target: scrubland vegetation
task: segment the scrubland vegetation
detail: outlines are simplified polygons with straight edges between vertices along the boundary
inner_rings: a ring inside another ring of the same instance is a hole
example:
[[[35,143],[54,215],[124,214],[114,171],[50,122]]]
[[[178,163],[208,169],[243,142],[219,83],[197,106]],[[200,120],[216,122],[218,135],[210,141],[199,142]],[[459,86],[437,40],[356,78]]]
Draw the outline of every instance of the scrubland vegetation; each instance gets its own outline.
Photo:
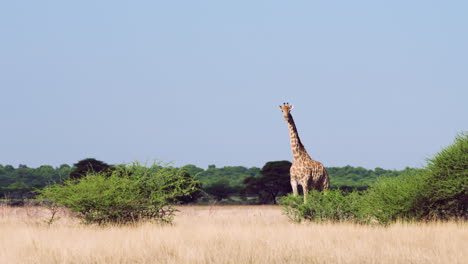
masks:
[[[407,169],[394,175],[384,173],[370,182],[368,188],[334,188],[322,192],[311,191],[305,204],[300,196],[285,195],[290,192],[288,171],[290,163],[286,161],[269,162],[261,169],[248,169],[250,174],[242,180],[242,186],[234,187],[220,182],[206,186],[201,175],[207,171],[193,172],[194,167],[178,168],[156,164],[145,166],[136,163],[112,166],[94,160],[95,167],[85,160],[82,166],[70,167],[69,177],[34,191],[41,206],[12,207],[6,204],[0,204],[0,263],[465,263],[468,258],[466,247],[468,240],[468,133],[458,135],[453,144],[435,155],[423,169]],[[254,202],[275,203],[278,197],[282,206],[213,206],[221,200],[228,198],[237,194],[241,202],[246,202],[248,197],[255,197]],[[187,205],[203,199],[208,199],[210,206]]]
[[[266,163],[262,168],[253,167],[249,168],[241,166],[233,166],[217,167],[211,164],[206,170],[193,165],[187,165],[180,167],[186,172],[201,183],[202,190],[212,198],[224,203],[274,203],[273,199],[267,199],[272,193],[253,193],[252,191],[259,190],[265,186],[280,183],[279,188],[269,190],[282,195],[291,192],[288,173],[291,162],[287,161],[275,161]],[[87,158],[79,161],[71,166],[66,163],[55,168],[49,165],[44,165],[37,168],[31,168],[23,164],[16,168],[10,165],[0,165],[0,198],[7,198],[13,200],[20,200],[24,198],[33,198],[36,190],[54,183],[61,183],[69,179],[75,179],[91,170],[96,172],[107,171],[121,165],[113,166],[101,161]],[[346,166],[342,167],[327,167],[331,180],[331,188],[338,189],[350,190],[357,189],[364,190],[379,177],[395,177],[409,171],[415,171],[419,169],[409,168],[402,170],[386,170],[381,168],[367,169],[361,167]],[[257,198],[255,199],[246,199],[245,195]],[[262,170],[268,173],[267,175],[262,174]],[[232,198],[243,198],[244,200],[234,199]]]
[[[309,196],[306,204],[303,203],[301,198],[290,195],[282,198],[281,202],[284,206],[285,213],[294,221],[310,220],[317,221],[348,221],[360,223],[374,223],[387,224],[398,221],[440,220],[455,219],[468,220],[468,134],[463,134],[458,136],[453,144],[444,149],[428,161],[427,167],[419,171],[410,171],[396,177],[381,177],[366,190],[362,192],[356,191],[348,193],[337,190],[330,190],[322,192],[312,191]]]
[[[468,226],[466,222],[458,222],[396,223],[386,227],[380,226],[359,225],[350,223],[318,223],[308,222],[299,224],[293,223],[281,213],[280,206],[189,206],[177,207],[179,210],[172,225],[143,222],[133,225],[109,225],[104,227],[93,225],[82,225],[68,210],[60,209],[57,216],[61,218],[49,226],[47,222],[50,216],[48,211],[40,207],[17,207],[1,206],[0,214],[0,263],[34,263],[60,264],[73,263],[442,263],[465,263],[468,258],[466,247],[468,240]]]

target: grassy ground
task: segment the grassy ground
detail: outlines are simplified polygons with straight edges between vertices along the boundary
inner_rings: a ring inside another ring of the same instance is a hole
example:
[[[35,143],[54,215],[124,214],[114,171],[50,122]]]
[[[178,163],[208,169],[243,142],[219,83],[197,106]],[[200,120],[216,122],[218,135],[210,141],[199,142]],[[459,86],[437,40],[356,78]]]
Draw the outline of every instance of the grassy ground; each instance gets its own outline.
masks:
[[[59,212],[60,219],[49,226],[46,222],[49,215],[42,207],[13,207],[1,206],[0,211],[0,263],[465,263],[468,258],[468,223],[445,223],[394,224],[388,227],[373,227],[342,223],[338,224],[296,224],[289,222],[278,206],[195,206],[181,207],[173,225],[167,226],[145,223],[129,227],[101,227],[80,225],[65,209]]]

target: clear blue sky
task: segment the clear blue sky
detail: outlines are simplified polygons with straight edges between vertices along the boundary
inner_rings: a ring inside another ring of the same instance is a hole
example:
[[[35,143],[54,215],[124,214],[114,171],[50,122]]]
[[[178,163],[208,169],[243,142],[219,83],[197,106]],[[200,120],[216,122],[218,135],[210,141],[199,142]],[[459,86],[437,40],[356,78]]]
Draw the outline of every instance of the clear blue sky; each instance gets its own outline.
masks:
[[[93,157],[111,164],[158,159],[178,165],[193,164],[205,168],[210,164],[221,166],[263,166],[266,161],[292,160],[287,126],[278,107],[283,101],[295,104],[293,114],[302,140],[311,156],[329,166],[362,166],[368,168],[398,169],[425,166],[425,160],[452,142],[457,133],[468,130],[468,1],[210,1],[32,1],[3,1],[0,5],[0,117],[0,164],[25,164],[29,166],[72,164],[83,158]]]

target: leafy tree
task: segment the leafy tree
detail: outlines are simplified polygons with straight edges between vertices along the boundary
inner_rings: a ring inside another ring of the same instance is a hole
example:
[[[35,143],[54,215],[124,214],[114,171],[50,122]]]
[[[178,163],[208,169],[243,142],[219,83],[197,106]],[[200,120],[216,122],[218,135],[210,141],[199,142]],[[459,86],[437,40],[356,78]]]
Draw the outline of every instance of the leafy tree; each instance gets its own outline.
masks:
[[[189,164],[182,167],[180,168],[185,171],[187,171],[186,172],[194,177],[195,177],[200,173],[204,172],[204,170],[203,169],[191,164]]]
[[[15,182],[9,185],[9,188],[12,190],[28,190],[30,188],[26,183],[19,181],[17,182]]]
[[[109,174],[111,173],[111,166],[104,162],[93,158],[89,158],[81,160],[75,164],[74,165],[75,169],[71,172],[69,178],[72,179],[78,179],[82,177],[90,172]]]
[[[8,186],[14,182],[14,178],[12,176],[11,171],[7,171],[9,170],[4,166],[0,165],[0,188]]]
[[[243,192],[248,195],[257,195],[260,203],[271,203],[276,204],[277,196],[284,195],[292,191],[290,181],[289,171],[292,164],[288,161],[275,161],[273,162],[267,162],[264,166],[260,171],[261,177],[254,177],[252,176],[245,179],[244,182],[245,186]]]
[[[66,180],[70,177],[71,171],[72,173],[73,168],[67,164],[62,164],[56,169],[56,173],[55,180],[57,183],[62,182]]]
[[[39,179],[33,175],[34,169],[30,168],[29,168],[25,165],[20,164],[17,170],[15,170],[15,182],[22,182],[32,187],[41,187],[40,180],[41,179]]]
[[[56,176],[56,171],[52,166],[48,165],[44,165],[32,171],[34,172],[33,173],[34,177],[38,179],[40,186],[36,186],[38,187],[42,187],[48,184],[50,184],[54,183],[58,180]]]
[[[218,181],[204,188],[205,192],[211,195],[218,201],[220,201],[227,198],[238,191],[238,189],[229,185],[229,181],[227,178],[223,178]]]

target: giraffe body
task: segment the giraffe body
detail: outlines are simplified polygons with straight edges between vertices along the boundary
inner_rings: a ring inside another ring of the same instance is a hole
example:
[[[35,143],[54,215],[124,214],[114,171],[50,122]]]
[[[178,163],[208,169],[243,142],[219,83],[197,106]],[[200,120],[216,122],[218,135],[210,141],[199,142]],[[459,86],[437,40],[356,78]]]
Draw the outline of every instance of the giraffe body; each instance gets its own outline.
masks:
[[[298,195],[297,186],[302,185],[304,196],[304,202],[306,202],[306,196],[309,190],[315,189],[321,191],[329,188],[329,177],[327,172],[322,163],[314,160],[309,156],[305,148],[301,142],[292,116],[290,113],[294,106],[285,103],[279,107],[283,111],[284,119],[287,121],[290,134],[290,140],[293,157],[292,165],[290,169],[291,183],[294,195]]]
[[[302,185],[304,194],[308,194],[308,190],[315,189],[321,191],[329,188],[329,179],[328,174],[325,168],[322,163],[314,160],[310,158],[303,160],[294,160],[290,170],[291,179],[291,183],[293,187],[293,192],[295,188],[296,190],[293,194],[297,195],[297,185]],[[293,186],[296,185],[296,187]]]

